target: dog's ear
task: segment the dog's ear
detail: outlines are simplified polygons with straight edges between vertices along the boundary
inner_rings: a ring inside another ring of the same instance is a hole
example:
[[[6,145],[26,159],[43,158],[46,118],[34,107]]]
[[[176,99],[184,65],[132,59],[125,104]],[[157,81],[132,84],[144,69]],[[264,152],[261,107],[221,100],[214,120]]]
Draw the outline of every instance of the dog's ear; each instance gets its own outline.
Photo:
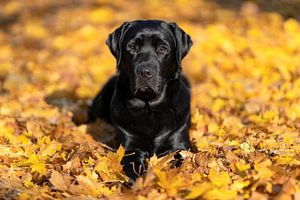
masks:
[[[121,61],[122,51],[122,45],[124,36],[128,29],[130,25],[130,22],[125,22],[113,32],[111,33],[106,41],[106,43],[110,49],[111,53],[113,54],[117,61],[117,67],[118,67]]]
[[[184,32],[176,23],[169,23],[170,28],[173,33],[175,39],[176,53],[176,57],[177,63],[180,68],[181,65],[181,60],[186,56],[190,49],[193,43],[189,35]]]

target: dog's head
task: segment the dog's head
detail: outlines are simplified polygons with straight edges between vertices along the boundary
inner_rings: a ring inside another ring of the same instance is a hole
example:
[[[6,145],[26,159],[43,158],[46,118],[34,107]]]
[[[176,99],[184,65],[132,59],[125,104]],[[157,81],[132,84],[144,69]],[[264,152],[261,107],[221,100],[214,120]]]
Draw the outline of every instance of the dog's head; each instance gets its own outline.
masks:
[[[157,98],[162,91],[167,81],[173,79],[179,78],[181,67],[181,61],[187,54],[192,44],[191,38],[180,28],[174,23],[167,23],[163,21],[155,20],[137,20],[139,21],[126,22],[109,35],[107,40],[107,44],[117,61],[117,67],[120,74],[127,77],[129,81],[130,89],[132,95],[144,101],[149,101]]]

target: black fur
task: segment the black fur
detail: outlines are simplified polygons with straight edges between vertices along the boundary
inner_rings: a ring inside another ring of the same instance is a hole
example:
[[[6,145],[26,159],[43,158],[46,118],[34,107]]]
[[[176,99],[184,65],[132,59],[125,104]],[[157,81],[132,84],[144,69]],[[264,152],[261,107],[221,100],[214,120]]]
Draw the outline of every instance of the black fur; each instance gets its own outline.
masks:
[[[107,44],[117,61],[117,75],[111,78],[94,100],[92,105],[89,110],[89,119],[92,121],[99,117],[104,119],[116,128],[118,141],[125,147],[126,153],[121,162],[127,176],[134,180],[139,176],[144,174],[146,169],[145,163],[145,159],[153,155],[162,156],[176,150],[187,150],[191,148],[189,137],[190,115],[190,90],[188,81],[181,73],[181,61],[187,54],[192,44],[190,37],[180,28],[174,23],[167,23],[163,21],[155,20],[138,20],[140,21],[126,22],[114,31],[107,40]]]

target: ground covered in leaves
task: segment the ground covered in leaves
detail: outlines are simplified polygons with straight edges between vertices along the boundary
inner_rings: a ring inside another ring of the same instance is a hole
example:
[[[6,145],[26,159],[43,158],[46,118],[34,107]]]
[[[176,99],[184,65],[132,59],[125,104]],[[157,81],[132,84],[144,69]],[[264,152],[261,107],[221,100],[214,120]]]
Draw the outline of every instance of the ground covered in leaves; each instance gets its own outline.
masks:
[[[300,199],[300,25],[296,18],[285,18],[280,13],[265,11],[260,1],[241,3],[235,8],[225,7],[217,1],[178,0],[174,1],[153,0],[137,1],[105,0],[91,1],[77,0],[55,1],[51,0],[11,1],[1,0],[0,8],[0,198],[7,199],[93,199],[99,198],[118,199],[257,199]],[[196,153],[181,152],[183,165],[174,169],[174,153],[161,158],[154,157],[149,160],[149,169],[146,176],[138,179],[130,190],[123,185],[127,180],[119,163],[124,153],[122,146],[115,152],[107,144],[113,143],[113,129],[101,121],[88,125],[84,124],[86,117],[86,107],[105,82],[115,71],[115,62],[105,43],[108,34],[123,22],[142,18],[156,18],[175,21],[191,35],[194,45],[185,60],[183,70],[192,82],[192,127],[190,133]],[[280,5],[281,10],[299,7],[299,2],[288,0],[294,5]]]

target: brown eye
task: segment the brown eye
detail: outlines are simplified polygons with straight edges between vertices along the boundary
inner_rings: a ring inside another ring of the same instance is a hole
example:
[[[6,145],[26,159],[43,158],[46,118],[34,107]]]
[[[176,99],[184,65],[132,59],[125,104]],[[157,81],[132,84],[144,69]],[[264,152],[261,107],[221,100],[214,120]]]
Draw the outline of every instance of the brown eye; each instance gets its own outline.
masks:
[[[132,51],[137,51],[138,49],[137,45],[133,43],[130,43],[127,45],[129,50]]]
[[[164,45],[163,45],[159,47],[157,51],[158,54],[164,54],[168,52],[168,47]]]

